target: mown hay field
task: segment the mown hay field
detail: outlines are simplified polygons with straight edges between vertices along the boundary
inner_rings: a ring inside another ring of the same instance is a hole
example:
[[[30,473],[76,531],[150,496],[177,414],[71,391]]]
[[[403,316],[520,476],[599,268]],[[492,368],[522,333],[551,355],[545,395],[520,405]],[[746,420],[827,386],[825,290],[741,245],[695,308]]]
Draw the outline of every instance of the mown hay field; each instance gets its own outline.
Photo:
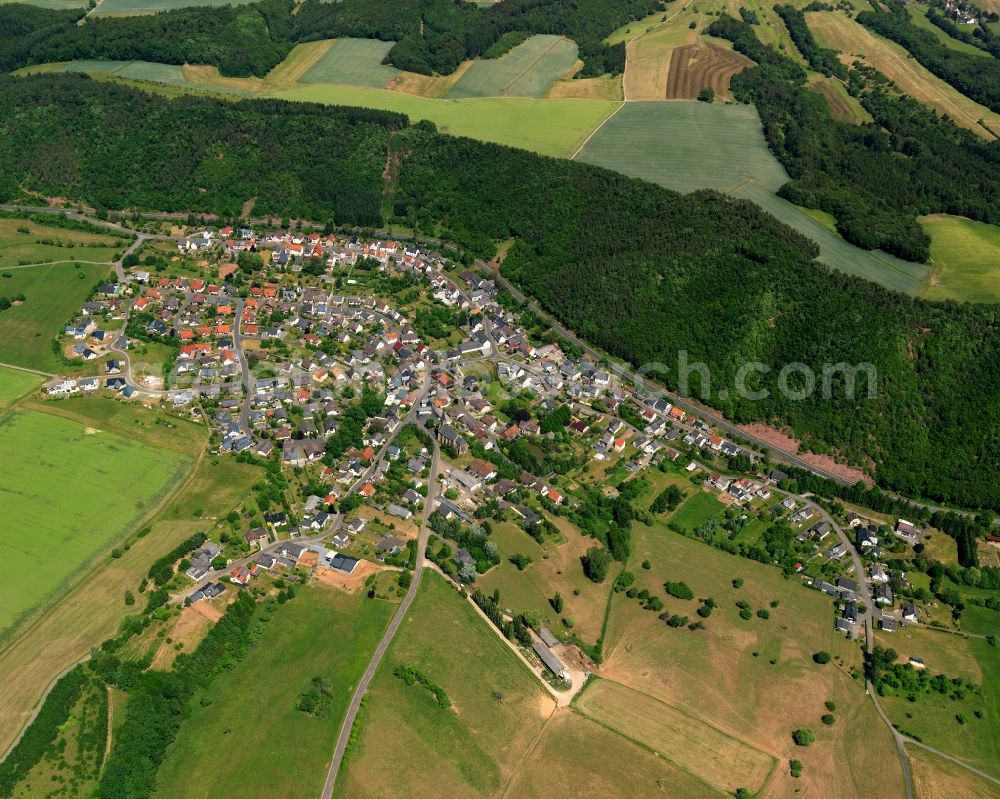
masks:
[[[478,797],[499,795],[556,706],[531,673],[465,599],[435,571],[425,571],[419,592],[372,682],[359,719],[360,731],[355,749],[350,751],[337,782],[335,795],[344,799],[379,796],[436,797]],[[441,708],[429,691],[418,683],[408,685],[392,673],[398,665],[417,669],[446,692],[452,706]],[[414,780],[414,774],[433,775],[431,779]]]
[[[189,459],[42,412],[17,410],[0,422],[0,494],[6,522],[0,535],[5,549],[6,575],[0,587],[0,632],[11,626],[19,616],[47,599],[88,562],[119,539],[184,473],[190,464]]]
[[[754,793],[760,790],[774,765],[774,759],[744,742],[719,731],[702,721],[646,695],[607,680],[598,680],[588,686],[575,702],[575,708],[592,719],[661,754],[687,771],[725,792],[734,792],[742,786]]]
[[[0,271],[21,265],[69,261],[76,260],[109,263],[127,246],[128,240],[116,238],[109,234],[105,235],[67,229],[20,218],[0,218]],[[11,293],[7,288],[9,278],[4,278],[0,283],[0,297]]]
[[[915,745],[907,745],[906,751],[910,764],[914,786],[919,799],[994,799],[998,794],[998,787],[964,768]]]
[[[300,76],[299,81],[304,84],[325,83],[333,83],[376,88],[383,88],[399,74],[399,70],[382,63],[394,43],[368,39],[342,38],[333,41],[320,58]]]
[[[474,61],[446,96],[448,100],[468,98],[501,97],[542,97],[554,83],[574,68],[577,63],[577,45],[564,37],[552,35],[534,35],[498,59],[481,59]]]
[[[989,140],[995,138],[989,131],[1000,137],[1000,115],[966,97],[922,66],[901,46],[877,36],[841,12],[818,11],[806,13],[807,22],[820,46],[838,50],[847,64],[860,59],[881,72],[897,84],[901,91],[930,106],[940,113],[949,115],[955,123]]]
[[[1000,302],[1000,227],[963,218],[945,215],[933,215],[920,218],[922,226],[931,237],[931,271],[927,281],[919,291],[920,296],[935,300],[950,299],[973,302]]]
[[[41,384],[42,378],[38,375],[9,368],[0,367],[0,413],[1,413]]]

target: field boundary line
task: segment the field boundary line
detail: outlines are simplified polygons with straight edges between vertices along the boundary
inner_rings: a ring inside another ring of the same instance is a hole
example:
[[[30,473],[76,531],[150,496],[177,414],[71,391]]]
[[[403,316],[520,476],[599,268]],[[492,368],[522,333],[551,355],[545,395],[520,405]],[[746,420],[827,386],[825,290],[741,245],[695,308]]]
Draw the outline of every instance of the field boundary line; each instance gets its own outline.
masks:
[[[507,90],[513,85],[520,81],[543,59],[555,49],[555,47],[563,41],[569,41],[565,36],[561,36],[556,39],[517,75],[501,87],[499,97],[510,96],[506,94]]]
[[[589,142],[629,101],[626,97],[617,108],[616,108],[591,132],[570,157],[569,160],[575,160],[580,153]],[[623,95],[624,93],[624,80],[623,82]]]
[[[99,262],[79,260],[74,259],[72,260],[67,260],[43,262],[28,264],[19,264],[15,266],[4,267],[3,271],[16,269],[33,268],[44,266],[52,266],[70,264],[100,265],[109,267],[114,265],[115,261]]]
[[[505,799],[508,795],[514,780],[523,765],[537,747],[553,718],[560,709],[558,705],[556,705],[543,724],[537,735],[527,747],[512,770],[511,774],[507,781],[501,794],[501,799]]]

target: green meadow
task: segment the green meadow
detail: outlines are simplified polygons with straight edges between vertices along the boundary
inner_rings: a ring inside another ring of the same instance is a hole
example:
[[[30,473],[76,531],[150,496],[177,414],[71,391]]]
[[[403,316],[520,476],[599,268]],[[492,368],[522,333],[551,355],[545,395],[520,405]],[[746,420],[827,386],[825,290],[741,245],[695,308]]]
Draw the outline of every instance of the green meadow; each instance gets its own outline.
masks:
[[[261,637],[244,660],[218,676],[210,686],[195,697],[186,718],[160,769],[155,796],[173,799],[230,795],[238,784],[240,795],[250,798],[316,796],[320,792],[347,705],[396,605],[382,600],[370,600],[362,590],[352,594],[322,584],[301,589],[295,599],[278,609],[265,627]],[[298,696],[307,690],[313,677],[324,677],[332,687],[333,699],[326,718],[313,717],[297,709]]]
[[[752,201],[784,223],[816,242],[820,249],[819,261],[834,269],[872,280],[890,288],[913,295],[928,273],[928,266],[906,262],[878,251],[868,252],[853,246],[798,207],[776,196],[775,192],[788,180],[783,168],[768,150],[757,114],[752,106],[699,103],[695,101],[629,102],[591,138],[576,157],[580,161],[601,166],[685,193],[707,187]]]
[[[1000,227],[960,217],[944,215],[925,216],[920,220],[925,230],[931,237],[931,250],[932,268],[928,279],[919,292],[920,296],[935,300],[950,299],[973,302],[1000,302]]]
[[[237,5],[252,2],[254,0],[101,0],[92,15],[126,15],[149,14],[186,7],[201,6]],[[41,0],[45,2],[69,2],[69,0]]]
[[[108,275],[110,266],[83,264],[59,264],[8,270],[0,279],[0,295],[9,296],[22,294],[26,297],[23,303],[0,312],[0,362],[54,372],[64,370],[62,362],[52,351],[52,341],[79,311],[94,285]]]
[[[564,37],[552,35],[534,35],[498,59],[477,59],[447,94],[447,99],[460,99],[474,97],[542,97],[555,81],[567,74],[576,65],[578,49],[575,44]]]
[[[382,63],[394,43],[368,39],[342,38],[334,41],[329,48],[299,79],[303,84],[332,83],[377,88],[383,88],[399,74],[399,70]]]
[[[0,630],[6,629],[22,614],[41,603],[123,535],[150,509],[186,471],[190,460],[178,454],[161,450],[45,412],[17,410],[0,421],[0,496],[5,522],[0,536],[5,553],[5,574],[0,586]]]
[[[42,381],[41,376],[9,368],[0,367],[0,413],[12,405],[19,399],[40,385]]]

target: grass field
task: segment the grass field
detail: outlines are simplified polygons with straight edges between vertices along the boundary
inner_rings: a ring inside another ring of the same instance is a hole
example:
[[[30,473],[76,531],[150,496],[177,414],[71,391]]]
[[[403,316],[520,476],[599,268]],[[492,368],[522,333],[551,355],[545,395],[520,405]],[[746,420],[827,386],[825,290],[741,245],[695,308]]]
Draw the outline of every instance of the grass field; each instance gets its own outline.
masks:
[[[899,796],[903,778],[888,729],[880,723],[859,679],[849,673],[862,667],[859,648],[833,631],[834,610],[826,597],[782,576],[777,569],[728,554],[658,526],[635,525],[633,562],[650,559],[652,570],[634,568],[636,584],[662,598],[668,611],[697,620],[698,602],[678,600],[664,595],[663,580],[684,580],[698,597],[713,597],[718,604],[701,630],[671,629],[634,599],[615,593],[604,648],[605,660],[598,674],[654,698],[779,760],[779,767],[767,783],[766,795],[790,796],[799,788],[804,795],[848,797]],[[817,742],[805,749],[792,745],[791,730],[807,726],[816,732]],[[753,610],[768,608],[770,619],[741,619],[735,601],[747,600]],[[820,723],[825,701],[836,702],[836,724],[829,728]],[[800,759],[805,769],[800,780],[789,777],[787,760]],[[819,649],[830,652],[835,660],[822,668],[810,658]],[[741,589],[732,586],[735,577],[745,580]]]
[[[78,231],[42,224],[26,219],[0,218],[0,270],[15,268],[23,264],[49,263],[75,259],[111,263],[126,246],[122,240],[111,236]],[[5,284],[0,280],[0,295],[4,294]]]
[[[542,97],[554,82],[568,73],[577,62],[577,46],[571,41],[563,37],[551,35],[534,35],[498,59],[479,59],[472,64],[447,94],[447,99],[481,98],[486,97]]]
[[[383,88],[399,74],[399,70],[382,63],[394,43],[367,39],[342,38],[334,41],[326,51],[299,79],[301,83],[311,84],[320,83],[334,83],[376,88]]]
[[[826,99],[832,116],[841,121],[856,125],[872,121],[871,115],[863,108],[858,100],[850,95],[843,84],[835,79],[814,73],[811,73],[808,78],[808,87]]]
[[[43,380],[40,376],[13,369],[0,367],[0,414],[18,400],[39,386]]]
[[[919,799],[994,799],[998,794],[998,787],[967,770],[918,746],[907,745],[906,750],[910,763],[915,791]]]
[[[361,727],[357,746],[339,777],[335,797],[407,796],[413,799],[424,797],[464,797],[498,795],[555,706],[529,671],[466,602],[437,573],[427,571],[415,601],[374,678],[360,719]],[[398,663],[418,669],[445,690],[453,705],[446,710],[438,706],[429,692],[417,685],[408,686],[391,673]],[[414,779],[415,774],[434,775],[429,779]],[[503,693],[502,704],[493,695],[498,691]]]
[[[499,588],[501,595],[501,605],[517,612],[536,610],[541,613],[543,621],[555,633],[564,629],[560,619],[570,617],[574,620],[573,631],[583,640],[593,643],[599,637],[610,588],[609,582],[597,585],[584,576],[579,558],[597,541],[583,536],[563,519],[558,519],[565,527],[566,542],[550,549],[544,549],[519,527],[510,523],[495,525],[492,537],[498,546],[501,564],[479,579],[478,585],[488,594]],[[528,555],[534,561],[521,572],[507,558],[516,553]],[[564,599],[564,611],[557,615],[547,601],[558,591]]]
[[[670,519],[688,532],[693,532],[711,518],[720,515],[725,508],[712,493],[696,489],[682,504]]]
[[[875,35],[841,12],[807,12],[807,22],[820,46],[839,50],[847,63],[859,58],[884,74],[896,83],[900,90],[929,105],[942,114],[947,114],[959,125],[989,139],[994,138],[978,121],[983,120],[989,130],[1000,136],[1000,114],[995,113],[971,100],[921,66],[903,47]]]
[[[929,20],[926,14],[927,6],[920,4],[909,4],[906,9],[912,23],[917,27],[928,31],[947,47],[961,53],[987,58],[991,57],[989,53],[973,45],[952,37]],[[970,25],[969,30],[973,30]]]
[[[754,794],[762,787],[774,764],[773,758],[743,742],[720,732],[702,721],[648,696],[606,680],[599,680],[588,686],[575,702],[575,708],[592,719],[661,754],[695,776],[729,794],[744,786]]]
[[[258,797],[319,795],[340,726],[352,693],[396,605],[367,598],[364,592],[348,593],[328,586],[314,585],[300,591],[296,598],[275,612],[258,642],[244,661],[218,677],[208,689],[194,697],[191,711],[160,769],[156,796],[171,799],[225,795],[238,783],[241,796]],[[319,676],[329,680],[334,698],[327,718],[314,718],[296,709],[299,694],[308,689],[311,678]]]
[[[0,484],[6,523],[3,534],[7,575],[0,590],[0,631],[8,629],[20,615],[48,598],[90,560],[122,536],[183,474],[190,462],[183,457],[48,414],[18,410],[0,423]]]
[[[532,799],[561,796],[569,790],[573,796],[615,799],[647,799],[660,796],[672,799],[722,799],[726,796],[649,750],[575,712],[560,710],[549,721],[541,738],[522,763],[504,796],[513,799]]]
[[[185,493],[170,500],[163,512],[152,521],[147,535],[130,538],[122,548],[122,557],[101,559],[89,572],[81,573],[75,586],[7,636],[0,650],[0,682],[5,688],[0,694],[0,750],[5,750],[53,677],[111,635],[128,609],[123,600],[126,589],[134,592],[153,561],[198,530],[210,529],[212,517],[225,515],[243,497],[261,473],[257,468],[226,459],[218,461],[202,461],[187,484],[202,486],[210,502],[204,505],[204,517],[195,519]],[[45,405],[87,426],[97,427],[133,440],[192,457],[203,446],[207,436],[205,428],[173,418],[171,427],[155,423],[160,414],[137,406],[95,397],[82,397]]]
[[[425,119],[435,123],[440,132],[518,147],[553,156],[569,156],[580,144],[619,104],[602,100],[503,98],[469,99],[455,101],[431,99],[391,91],[332,85],[314,85],[285,90],[274,94],[280,99],[371,107],[405,113],[414,121]]]
[[[25,302],[0,313],[0,362],[55,372],[62,368],[62,362],[52,353],[51,342],[62,330],[64,326],[80,309],[94,285],[109,273],[108,266],[64,264],[8,270],[11,277],[0,279],[0,292],[8,296],[24,294]]]
[[[77,9],[81,9],[85,8],[87,4],[87,0],[0,0],[0,4],[4,4],[14,2],[24,2],[27,4],[54,10]]]
[[[961,701],[936,693],[920,695],[914,703],[903,695],[881,697],[882,706],[895,724],[927,744],[1000,778],[1000,689],[995,675],[1000,674],[1000,651],[982,639],[966,639],[940,634],[933,639],[935,650],[918,647],[926,656],[928,667],[936,673],[944,673],[947,677],[962,676],[973,678],[977,670],[983,676],[976,682],[982,686],[982,696],[969,694]],[[902,658],[909,654],[910,643],[902,642],[898,645],[893,641],[893,646]],[[933,666],[932,661],[949,665],[956,671]],[[966,723],[960,723],[957,718],[961,713]],[[975,715],[976,710],[982,714],[981,718]]]
[[[931,250],[932,268],[927,280],[919,292],[920,296],[936,300],[951,299],[974,302],[1000,302],[1000,227],[959,217],[943,215],[924,216],[920,220],[926,232],[932,237]]]
[[[98,6],[91,14],[96,15],[125,15],[148,14],[175,9],[196,6],[207,6],[238,5],[251,2],[254,0],[100,0]]]

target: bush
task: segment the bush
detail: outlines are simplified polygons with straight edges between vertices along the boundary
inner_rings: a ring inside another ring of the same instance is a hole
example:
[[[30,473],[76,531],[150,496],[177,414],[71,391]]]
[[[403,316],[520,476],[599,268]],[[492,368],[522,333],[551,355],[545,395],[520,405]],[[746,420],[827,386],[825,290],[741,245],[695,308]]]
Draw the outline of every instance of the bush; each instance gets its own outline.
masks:
[[[703,102],[710,103],[714,102],[715,94],[713,87],[705,87],[698,93],[697,100]]]
[[[821,718],[822,723],[827,726],[832,726],[835,722],[835,717],[831,714],[824,714]]]
[[[802,728],[792,731],[792,740],[796,745],[804,747],[808,746],[815,741],[815,735],[811,729],[805,728]]]
[[[664,589],[669,595],[679,599],[690,600],[694,599],[694,594],[691,588],[685,582],[674,582],[668,581],[664,583]]]
[[[743,586],[744,582],[743,578],[734,578],[732,581],[732,586],[737,589],[741,588]]]
[[[822,665],[829,663],[831,659],[831,655],[825,651],[819,651],[814,653],[812,657],[815,663]]]
[[[607,575],[611,560],[610,554],[605,550],[596,546],[588,549],[586,554],[581,558],[581,562],[585,576],[592,581],[596,583],[600,583],[604,581]]]
[[[800,761],[796,760],[790,760],[789,764],[791,775],[792,777],[797,778],[801,776],[802,772],[802,765]]]
[[[527,566],[533,562],[532,558],[521,553],[516,553],[509,558],[510,562],[514,564],[517,567],[519,571],[523,571]]]

